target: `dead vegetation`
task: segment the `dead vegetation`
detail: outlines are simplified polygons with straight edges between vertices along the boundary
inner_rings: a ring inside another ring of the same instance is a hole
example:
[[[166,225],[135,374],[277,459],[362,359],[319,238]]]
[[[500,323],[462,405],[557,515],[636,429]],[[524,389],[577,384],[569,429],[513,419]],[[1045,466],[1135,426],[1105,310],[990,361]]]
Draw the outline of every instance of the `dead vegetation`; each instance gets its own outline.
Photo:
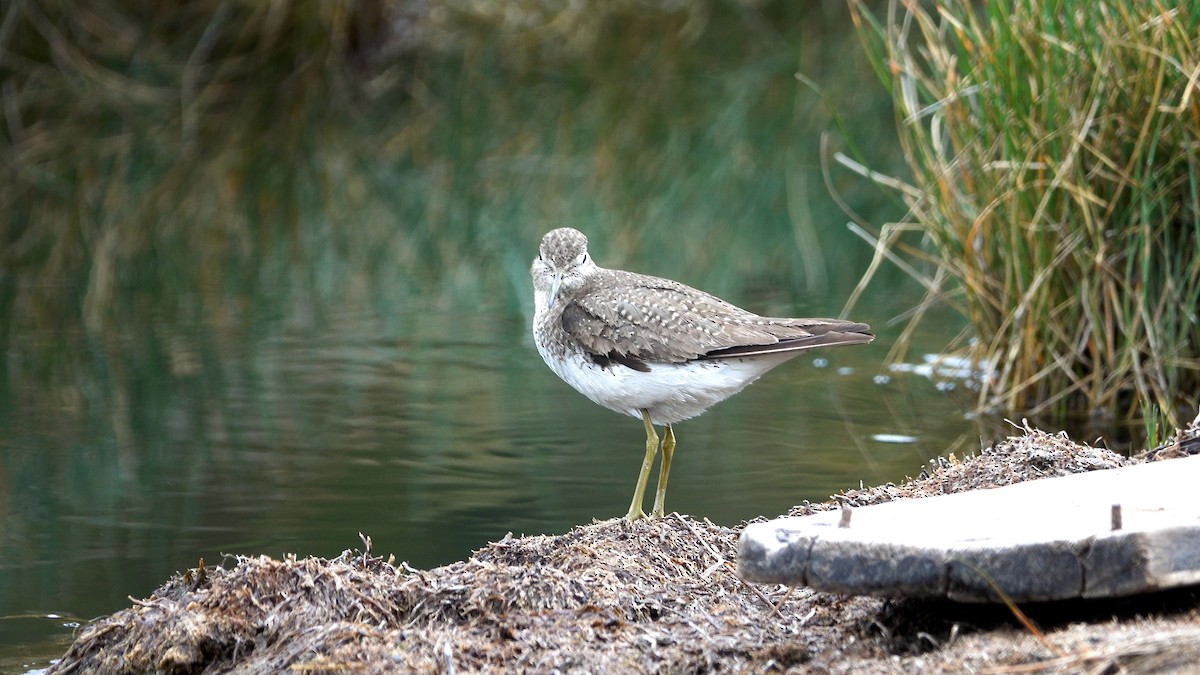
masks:
[[[1110,450],[1078,444],[1063,434],[1051,434],[1032,428],[1026,423],[1022,428],[1023,434],[982,450],[980,456],[960,461],[953,456],[931,460],[929,468],[921,471],[917,478],[899,485],[889,484],[844,492],[834,496],[833,500],[817,504],[804,503],[791,509],[788,515],[797,516],[838,508],[843,504],[853,507],[882,503],[897,499],[918,498],[1003,486],[1025,481],[1097,470],[1117,468],[1132,462],[1128,459]]]
[[[812,672],[980,671],[1003,672],[1183,672],[1200,662],[1200,595],[1189,589],[1122,601],[1059,603],[1023,608],[1045,633],[1042,639],[1025,630],[1003,608],[957,605],[944,601],[890,601],[746,584],[736,576],[733,563],[738,530],[678,515],[651,522],[600,521],[560,535],[509,537],[482,548],[467,560],[423,572],[365,552],[346,552],[337,559],[236,557],[227,566],[177,574],[150,597],[81,629],[74,644],[51,672],[180,673],[267,672],[691,672],[765,670]],[[799,506],[798,513],[834,507],[840,502],[864,504],[996,486],[1036,478],[1115,467],[1133,460],[1033,430],[961,461],[947,459],[908,483],[844,493],[826,504]]]

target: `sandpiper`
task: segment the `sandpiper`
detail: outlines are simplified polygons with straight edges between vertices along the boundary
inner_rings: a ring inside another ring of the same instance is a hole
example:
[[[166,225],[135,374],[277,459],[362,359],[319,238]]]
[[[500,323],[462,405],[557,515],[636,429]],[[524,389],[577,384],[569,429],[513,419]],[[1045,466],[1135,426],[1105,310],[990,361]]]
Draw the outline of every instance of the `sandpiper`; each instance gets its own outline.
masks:
[[[536,303],[533,330],[538,350],[547,365],[562,379],[597,404],[643,421],[646,432],[645,455],[626,520],[647,518],[642,508],[647,480],[657,452],[663,453],[652,517],[663,517],[667,481],[675,446],[672,424],[697,416],[716,403],[733,396],[769,370],[810,349],[823,346],[862,344],[875,339],[867,324],[834,319],[762,317],[702,291],[668,279],[600,267],[588,256],[586,236],[573,228],[559,228],[545,234],[531,268]],[[661,444],[654,425],[665,427]]]

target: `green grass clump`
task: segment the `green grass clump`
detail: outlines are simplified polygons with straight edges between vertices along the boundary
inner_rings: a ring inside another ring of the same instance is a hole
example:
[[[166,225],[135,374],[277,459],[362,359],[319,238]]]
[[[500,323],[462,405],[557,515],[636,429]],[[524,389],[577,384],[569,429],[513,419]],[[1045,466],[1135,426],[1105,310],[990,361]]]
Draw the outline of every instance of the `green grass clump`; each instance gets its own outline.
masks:
[[[1005,0],[890,3],[885,19],[871,14],[860,0],[851,0],[854,18],[877,72],[893,96],[900,139],[913,176],[911,185],[886,180],[904,196],[916,224],[892,225],[879,232],[880,254],[904,261],[927,285],[930,300],[949,299],[970,320],[970,338],[954,346],[992,367],[980,394],[980,405],[1009,410],[1130,416],[1143,404],[1161,407],[1177,425],[1183,410],[1194,411],[1200,372],[1200,5],[1123,0]],[[912,229],[924,235],[920,245],[911,240]]]

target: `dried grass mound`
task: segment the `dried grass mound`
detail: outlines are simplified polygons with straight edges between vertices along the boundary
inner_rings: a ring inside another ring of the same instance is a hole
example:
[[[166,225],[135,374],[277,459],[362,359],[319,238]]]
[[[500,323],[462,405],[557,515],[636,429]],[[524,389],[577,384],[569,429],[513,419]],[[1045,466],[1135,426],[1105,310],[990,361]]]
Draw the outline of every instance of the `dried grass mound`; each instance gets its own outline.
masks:
[[[846,612],[861,605],[878,606],[878,601],[829,597],[778,613],[773,608],[783,595],[782,589],[759,590],[737,579],[732,563],[737,531],[675,515],[652,523],[602,522],[576,528],[565,535],[509,538],[477,551],[470,560],[423,572],[370,555],[345,553],[337,559],[237,557],[232,568],[176,576],[147,599],[86,627],[53,672],[172,673],[269,672],[347,672],[501,670],[546,672],[557,669],[614,672],[737,669],[756,664],[803,662],[830,642],[855,642],[844,627],[856,625]]]
[[[900,485],[889,484],[844,492],[835,496],[833,501],[816,504],[805,503],[793,508],[788,515],[799,516],[837,508],[842,504],[856,507],[882,503],[898,499],[918,498],[1004,486],[1025,481],[1120,467],[1134,462],[1113,451],[1074,442],[1063,433],[1053,434],[1026,425],[1022,429],[1023,433],[982,449],[979,456],[960,461],[953,457],[931,460],[930,469],[922,471],[919,476]]]

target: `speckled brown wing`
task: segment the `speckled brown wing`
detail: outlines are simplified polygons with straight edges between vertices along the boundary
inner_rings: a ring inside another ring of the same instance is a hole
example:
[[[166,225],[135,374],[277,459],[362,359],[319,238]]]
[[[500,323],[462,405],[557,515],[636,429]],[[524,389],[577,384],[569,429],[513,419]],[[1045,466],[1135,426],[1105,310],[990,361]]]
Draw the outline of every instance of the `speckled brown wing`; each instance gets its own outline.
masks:
[[[648,300],[647,287],[637,287],[637,294],[629,287],[616,286],[599,289],[575,298],[563,308],[561,328],[591,354],[610,358],[625,357],[647,362],[677,363],[692,360],[713,349],[735,345],[730,339],[721,339],[721,327],[713,321],[702,316],[686,316],[671,312],[669,303],[682,300],[683,296],[671,288],[654,288],[653,301]]]
[[[852,344],[870,341],[873,337],[866,333],[842,336],[836,330],[867,331],[867,325],[833,320],[778,319],[761,317],[704,292],[670,280],[614,270],[602,270],[564,306],[561,323],[563,330],[595,357],[617,361],[678,363],[703,358],[720,358],[724,356],[752,356],[782,349],[795,350],[830,344]]]

